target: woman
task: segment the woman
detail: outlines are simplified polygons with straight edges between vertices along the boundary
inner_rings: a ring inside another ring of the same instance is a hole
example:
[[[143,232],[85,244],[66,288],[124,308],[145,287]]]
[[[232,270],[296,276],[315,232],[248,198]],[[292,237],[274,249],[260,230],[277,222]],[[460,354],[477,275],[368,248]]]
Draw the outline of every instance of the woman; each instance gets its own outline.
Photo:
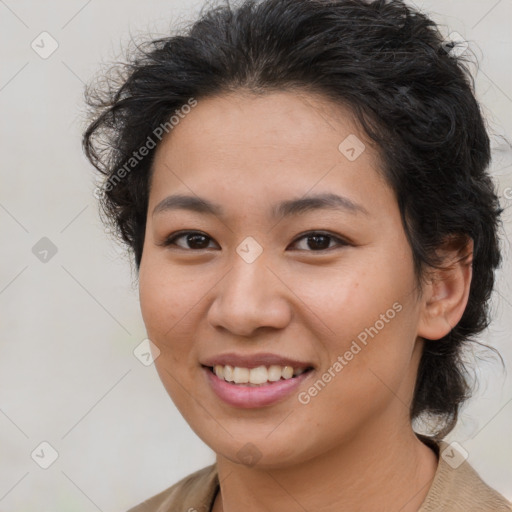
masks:
[[[216,463],[193,474],[136,507],[131,512],[198,511],[357,510],[412,511],[511,511],[511,505],[474,472],[461,445],[448,445],[442,438],[455,427],[459,406],[470,396],[460,352],[488,324],[487,306],[500,256],[497,232],[501,210],[487,169],[490,157],[489,141],[459,46],[445,42],[430,19],[398,1],[333,0],[267,0],[208,10],[185,34],[154,41],[109,82],[106,90],[88,94],[96,115],[84,135],[85,153],[105,178],[100,196],[106,221],[117,230],[134,255],[139,278],[141,308],[159,375],[168,393],[192,429],[216,454]],[[415,432],[413,422],[435,419],[428,436]]]

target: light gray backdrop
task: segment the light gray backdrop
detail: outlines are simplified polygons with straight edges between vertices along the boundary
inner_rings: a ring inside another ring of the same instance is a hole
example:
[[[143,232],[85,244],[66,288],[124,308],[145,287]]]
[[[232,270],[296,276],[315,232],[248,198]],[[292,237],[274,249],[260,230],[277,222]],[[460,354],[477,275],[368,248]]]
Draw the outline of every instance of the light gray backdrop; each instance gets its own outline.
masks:
[[[1,251],[0,280],[0,512],[63,512],[122,511],[171,485],[183,476],[214,461],[214,454],[193,434],[168,397],[153,366],[144,366],[132,353],[145,337],[136,288],[128,263],[121,250],[106,237],[97,213],[91,169],[81,152],[80,139],[84,124],[83,88],[103,63],[118,57],[125,43],[146,33],[165,36],[173,19],[175,26],[193,18],[203,2],[179,0],[51,0],[44,2],[21,0],[0,0],[0,113],[1,175],[0,198]],[[443,33],[460,32],[480,59],[476,88],[493,136],[493,170],[505,208],[504,265],[498,276],[498,289],[493,302],[494,323],[480,339],[500,349],[509,370],[512,366],[512,280],[510,248],[512,189],[512,134],[512,0],[419,1],[415,2],[443,24]],[[493,360],[484,360],[479,367],[480,390],[464,411],[459,427],[450,436],[466,449],[471,463],[489,483],[512,500],[512,381]]]

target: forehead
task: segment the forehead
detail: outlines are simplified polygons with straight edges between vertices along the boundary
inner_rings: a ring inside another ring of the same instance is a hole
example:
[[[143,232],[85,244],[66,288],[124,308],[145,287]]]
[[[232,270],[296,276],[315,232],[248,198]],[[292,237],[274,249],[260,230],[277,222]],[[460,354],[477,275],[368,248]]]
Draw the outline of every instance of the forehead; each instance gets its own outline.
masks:
[[[249,148],[256,146],[265,146],[267,150],[274,147],[277,153],[293,147],[302,151],[315,150],[321,147],[325,150],[342,136],[356,133],[363,138],[350,109],[340,104],[336,104],[317,94],[308,93],[304,91],[278,91],[258,95],[243,91],[199,99],[195,107],[185,115],[166,137],[161,145],[173,146],[183,143],[182,138],[187,138],[190,145],[194,139],[208,139],[220,146],[241,146]],[[201,151],[210,151],[216,149],[203,147]],[[323,138],[326,144],[319,144]]]
[[[383,180],[378,171],[380,158],[356,123],[351,111],[342,105],[335,104],[317,95],[301,92],[282,92],[259,95],[244,93],[232,93],[198,100],[197,105],[164,137],[157,150],[154,160],[150,202],[154,205],[169,191],[190,192],[203,196],[207,190],[225,194],[231,201],[258,194],[265,199],[271,196],[285,195],[302,196],[310,191],[319,192],[338,191],[351,193],[354,200],[360,199],[365,187],[370,189]],[[345,152],[347,144],[354,146],[357,158],[348,158]]]

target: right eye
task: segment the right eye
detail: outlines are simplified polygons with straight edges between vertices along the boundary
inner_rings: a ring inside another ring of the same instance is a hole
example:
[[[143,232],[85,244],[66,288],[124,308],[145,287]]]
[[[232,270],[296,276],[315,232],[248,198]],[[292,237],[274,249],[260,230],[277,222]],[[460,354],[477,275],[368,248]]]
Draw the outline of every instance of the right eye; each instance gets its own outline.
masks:
[[[181,249],[190,250],[203,250],[208,248],[208,240],[214,240],[206,234],[196,231],[179,231],[168,236],[160,245],[167,247],[175,246]],[[176,243],[176,241],[181,239],[185,239],[185,244],[188,244],[188,247]]]

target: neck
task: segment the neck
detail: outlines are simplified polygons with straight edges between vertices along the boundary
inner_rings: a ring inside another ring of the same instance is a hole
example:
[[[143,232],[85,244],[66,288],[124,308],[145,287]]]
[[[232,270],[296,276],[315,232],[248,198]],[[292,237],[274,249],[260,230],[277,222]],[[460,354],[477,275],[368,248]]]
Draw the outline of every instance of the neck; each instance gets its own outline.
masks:
[[[320,512],[339,512],[341,503],[344,509],[352,511],[383,510],[399,510],[403,512],[416,512],[427,495],[438,464],[436,454],[416,437],[408,421],[404,421],[404,426],[402,430],[396,428],[396,423],[384,429],[381,423],[374,432],[360,432],[347,443],[314,458],[292,466],[268,469],[244,466],[218,455],[217,466],[221,488],[214,505],[213,512],[235,512],[241,510],[248,512],[295,510],[314,510]]]

